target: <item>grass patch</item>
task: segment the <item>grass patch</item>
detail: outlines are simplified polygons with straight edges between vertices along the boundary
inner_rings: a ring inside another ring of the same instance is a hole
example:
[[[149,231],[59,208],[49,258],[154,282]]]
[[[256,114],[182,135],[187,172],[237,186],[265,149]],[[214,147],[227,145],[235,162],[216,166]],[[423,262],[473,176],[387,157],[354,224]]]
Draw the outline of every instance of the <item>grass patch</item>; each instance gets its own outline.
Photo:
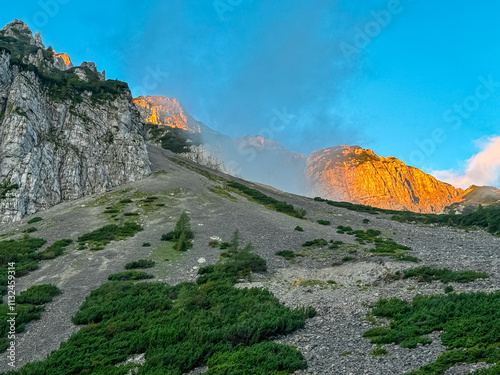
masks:
[[[142,260],[135,261],[128,263],[125,265],[125,269],[129,270],[130,269],[143,269],[150,268],[154,267],[155,263],[153,260],[141,259]]]
[[[41,221],[44,219],[40,217],[36,217],[31,219],[26,223],[31,224],[36,223]]]
[[[65,375],[69,373],[123,375],[137,365],[115,366],[131,356],[145,353],[145,363],[139,368],[139,373],[180,375],[208,363],[210,374],[226,374],[238,365],[236,373],[245,374],[247,369],[254,369],[253,374],[286,374],[306,367],[303,357],[292,348],[270,342],[271,338],[293,332],[304,327],[306,319],[315,315],[315,310],[311,308],[292,309],[285,306],[268,290],[257,288],[235,288],[233,282],[240,265],[246,264],[241,271],[254,267],[250,264],[261,264],[256,258],[248,258],[249,251],[246,247],[233,253],[232,257],[222,259],[199,277],[197,283],[182,283],[172,287],[163,283],[134,283],[130,281],[115,281],[106,283],[91,293],[73,319],[73,323],[84,326],[43,361],[28,364],[12,374],[33,375],[37,374]],[[219,276],[208,280],[205,275],[215,275]]]
[[[454,282],[461,283],[466,283],[474,281],[481,278],[482,279],[487,278],[490,276],[483,272],[469,271],[454,271],[445,268],[441,269],[436,269],[426,266],[424,266],[403,271],[402,279],[415,278],[423,282],[440,281],[444,283]]]
[[[87,247],[91,250],[101,250],[112,241],[124,240],[126,238],[135,236],[138,232],[144,230],[141,226],[135,223],[126,222],[122,227],[113,224],[102,227],[92,232],[83,235],[78,238],[79,245]]]
[[[149,279],[154,278],[154,276],[145,272],[132,270],[133,271],[126,271],[109,275],[107,280],[114,281],[123,281],[130,280],[134,281],[138,280]]]
[[[264,205],[269,208],[278,212],[284,213],[288,215],[302,219],[306,216],[306,212],[303,208],[296,208],[292,205],[284,201],[279,201],[262,193],[256,189],[252,189],[242,184],[232,181],[227,183],[228,186],[245,195],[253,200],[258,203]]]
[[[37,228],[33,227],[31,227],[23,231],[23,233],[32,233],[37,231]]]
[[[346,256],[342,258],[342,262],[349,262],[354,261],[357,259],[354,257],[350,256]]]
[[[469,363],[486,362],[495,365],[483,374],[498,374],[500,367],[500,292],[490,293],[477,292],[477,293],[452,294],[428,296],[416,296],[411,303],[396,298],[378,300],[373,309],[373,314],[381,318],[390,319],[390,327],[376,327],[365,332],[364,337],[368,338],[375,344],[385,344],[394,343],[406,348],[415,348],[418,343],[427,344],[432,341],[424,335],[437,331],[442,331],[441,338],[442,343],[448,350],[438,356],[435,362],[422,367],[411,375],[442,374],[448,369],[462,363]]]
[[[326,220],[318,220],[317,223],[321,225],[327,226],[331,224],[331,222]]]

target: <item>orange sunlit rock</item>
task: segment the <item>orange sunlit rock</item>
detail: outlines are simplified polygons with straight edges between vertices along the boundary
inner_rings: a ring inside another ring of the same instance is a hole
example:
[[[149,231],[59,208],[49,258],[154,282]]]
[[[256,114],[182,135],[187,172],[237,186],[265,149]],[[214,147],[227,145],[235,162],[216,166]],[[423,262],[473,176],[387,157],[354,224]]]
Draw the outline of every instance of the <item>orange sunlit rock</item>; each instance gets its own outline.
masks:
[[[177,99],[163,96],[141,96],[134,99],[134,103],[141,107],[140,110],[147,122],[154,123],[152,124],[167,126],[173,128],[178,128],[192,132],[199,133],[201,130],[200,126],[194,120],[190,119],[182,106]]]
[[[451,204],[461,201],[465,193],[462,189],[457,189],[450,185],[442,182],[416,168],[412,167],[393,157],[379,157],[372,151],[356,146],[339,146],[332,148],[315,151],[307,159],[307,169],[306,173],[314,193],[328,199],[372,206],[386,209],[405,210],[424,213],[438,213]]]
[[[65,65],[67,66],[71,66],[73,65],[71,59],[68,54],[64,53],[55,53],[55,56],[62,59]]]

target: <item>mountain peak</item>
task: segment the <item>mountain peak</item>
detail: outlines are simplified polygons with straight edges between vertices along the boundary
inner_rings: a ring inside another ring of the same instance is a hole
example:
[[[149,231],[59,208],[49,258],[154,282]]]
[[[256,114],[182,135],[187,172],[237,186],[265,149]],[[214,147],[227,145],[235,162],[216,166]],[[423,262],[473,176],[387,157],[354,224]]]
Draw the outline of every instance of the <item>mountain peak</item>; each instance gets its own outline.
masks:
[[[462,199],[463,191],[440,181],[416,168],[407,165],[395,157],[380,157],[371,150],[362,148],[358,146],[347,146],[343,145],[313,152],[307,159],[307,169],[306,174],[312,186],[314,193],[330,199],[362,204],[386,209],[405,210],[426,213],[439,213],[446,207]]]
[[[31,30],[27,24],[21,20],[17,19],[15,19],[15,20],[7,24],[2,30],[3,32],[8,33],[9,36],[16,37],[18,33],[19,33],[32,36],[32,32]]]
[[[134,102],[147,122],[163,126],[167,126],[173,128],[177,128],[194,133],[200,133],[202,130],[202,124],[191,117],[180,103],[178,99],[172,97],[162,96],[141,96],[134,98]]]

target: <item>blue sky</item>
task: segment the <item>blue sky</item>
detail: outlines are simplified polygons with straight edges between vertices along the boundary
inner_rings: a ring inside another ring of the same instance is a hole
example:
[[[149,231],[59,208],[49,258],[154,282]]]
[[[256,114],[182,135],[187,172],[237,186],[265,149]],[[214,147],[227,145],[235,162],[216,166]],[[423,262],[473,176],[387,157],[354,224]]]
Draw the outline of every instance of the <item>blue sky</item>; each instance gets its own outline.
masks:
[[[41,0],[11,3],[2,7],[0,23],[5,24],[16,18],[26,21],[34,31],[40,30],[45,43],[59,52],[67,52],[78,65],[83,61],[95,61],[99,69],[105,69],[109,78],[117,78],[128,82],[135,96],[144,94],[176,96],[193,116],[215,129],[232,136],[261,133],[278,141],[293,150],[307,154],[315,149],[344,144],[358,144],[384,156],[393,156],[427,171],[452,170],[459,173],[467,167],[466,161],[479,152],[487,139],[499,134],[500,84],[500,49],[498,45],[500,2],[487,0],[479,4],[463,0],[421,1],[403,0],[377,1],[281,0],[277,1],[239,0],[202,1],[186,0],[156,1],[109,1]]]

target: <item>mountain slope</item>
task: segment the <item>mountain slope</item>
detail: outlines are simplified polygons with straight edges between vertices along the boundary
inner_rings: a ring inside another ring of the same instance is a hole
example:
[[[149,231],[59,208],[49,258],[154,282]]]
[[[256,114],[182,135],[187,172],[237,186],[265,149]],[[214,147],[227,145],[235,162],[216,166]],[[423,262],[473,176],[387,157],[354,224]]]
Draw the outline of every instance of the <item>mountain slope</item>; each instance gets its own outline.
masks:
[[[101,192],[124,183],[140,179],[150,174],[150,168],[142,122],[127,85],[118,81],[105,81],[103,73],[98,72],[93,63],[84,63],[78,67],[71,68],[71,62],[62,55],[55,55],[53,50],[45,48],[38,32],[34,37],[28,26],[20,21],[14,21],[0,31],[0,212],[2,222],[13,221],[66,200],[74,199],[96,192]]]
[[[356,146],[339,146],[313,152],[307,159],[307,168],[306,175],[314,193],[333,200],[344,201],[388,209],[403,210],[425,213],[438,213],[451,204],[462,200],[463,191],[440,181],[416,168],[408,166],[399,160],[392,157],[386,158],[377,156],[373,151]]]

